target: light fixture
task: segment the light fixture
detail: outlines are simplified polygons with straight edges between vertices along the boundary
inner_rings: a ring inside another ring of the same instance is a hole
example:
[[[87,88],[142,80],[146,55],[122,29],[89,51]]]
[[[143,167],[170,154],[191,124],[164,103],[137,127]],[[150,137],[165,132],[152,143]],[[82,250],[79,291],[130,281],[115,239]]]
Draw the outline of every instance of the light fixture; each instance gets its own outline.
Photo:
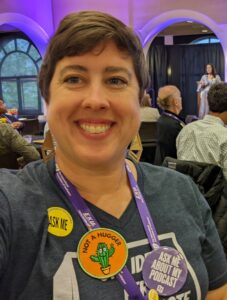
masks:
[[[207,29],[203,29],[203,30],[201,31],[205,33],[209,31]]]

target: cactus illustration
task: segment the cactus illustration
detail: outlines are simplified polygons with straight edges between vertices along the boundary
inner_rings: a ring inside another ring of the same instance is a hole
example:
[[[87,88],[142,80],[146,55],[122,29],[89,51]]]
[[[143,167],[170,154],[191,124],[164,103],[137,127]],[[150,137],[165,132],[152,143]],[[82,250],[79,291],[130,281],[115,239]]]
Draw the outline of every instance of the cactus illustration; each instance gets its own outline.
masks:
[[[97,247],[97,248],[96,252],[97,256],[91,255],[90,258],[93,262],[97,262],[100,263],[101,267],[101,271],[106,275],[109,274],[110,271],[109,258],[110,257],[114,254],[115,250],[114,245],[112,244],[110,245],[110,249],[108,249],[108,247],[106,243],[99,243]]]

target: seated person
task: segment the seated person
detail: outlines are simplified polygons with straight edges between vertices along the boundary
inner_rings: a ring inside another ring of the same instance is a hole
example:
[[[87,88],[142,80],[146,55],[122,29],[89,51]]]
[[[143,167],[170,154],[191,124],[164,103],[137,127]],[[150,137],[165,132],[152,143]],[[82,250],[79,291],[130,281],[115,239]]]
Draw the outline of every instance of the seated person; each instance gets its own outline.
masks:
[[[39,153],[32,144],[30,144],[15,130],[8,124],[4,124],[0,123],[0,156],[8,154],[13,152],[17,154],[23,158],[23,162],[22,160],[20,160],[20,164],[24,165],[26,163],[40,159],[40,155]]]
[[[148,76],[143,48],[132,29],[108,14],[92,11],[83,11],[65,16],[51,39],[40,70],[39,83],[41,94],[47,105],[48,124],[57,142],[55,158],[45,163],[41,160],[30,164],[20,171],[0,170],[0,299],[5,300],[71,299],[90,300],[95,295],[96,300],[151,299],[183,299],[224,300],[227,290],[227,267],[221,243],[207,203],[193,182],[186,176],[163,167],[158,167],[126,159],[127,147],[137,134],[140,126],[140,102],[148,83]],[[153,283],[158,291],[150,288]]]
[[[153,122],[157,121],[160,116],[158,109],[151,107],[152,103],[151,103],[152,101],[150,95],[147,93],[145,93],[141,104],[140,112],[141,118],[141,122]]]
[[[200,93],[200,98],[199,113],[198,111],[199,118],[203,118],[209,111],[209,107],[207,99],[207,95],[210,88],[213,84],[219,83],[221,82],[221,78],[220,77],[216,72],[214,65],[210,64],[207,64],[206,67],[206,74],[205,74],[202,76],[198,86],[197,91],[198,92]]]
[[[179,133],[185,124],[178,115],[182,109],[182,105],[181,94],[179,90],[176,86],[170,85],[166,85],[168,86],[161,87],[158,92],[157,104],[163,110],[162,114],[158,120],[157,125],[157,144],[154,163],[157,165],[161,165],[165,157],[168,156],[176,158],[176,138]]]
[[[0,118],[4,118],[6,119],[6,123],[10,124],[12,128],[17,129],[23,129],[21,128],[25,125],[22,122],[18,121],[16,117],[12,115],[8,114],[7,113],[7,107],[3,99],[0,96]]]
[[[203,119],[191,123],[185,126],[179,134],[176,141],[177,153],[177,158],[181,160],[187,160],[215,164],[222,168],[225,179],[227,179],[227,129],[225,126],[227,123],[227,83],[221,83],[211,86],[211,87],[208,93],[208,102],[210,110],[208,114]]]

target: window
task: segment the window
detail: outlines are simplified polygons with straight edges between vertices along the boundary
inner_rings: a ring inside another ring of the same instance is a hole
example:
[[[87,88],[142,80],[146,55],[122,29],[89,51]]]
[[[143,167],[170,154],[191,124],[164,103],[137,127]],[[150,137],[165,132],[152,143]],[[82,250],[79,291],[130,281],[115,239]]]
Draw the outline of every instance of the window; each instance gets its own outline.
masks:
[[[23,37],[5,36],[0,41],[0,92],[7,105],[8,108],[18,108],[19,114],[24,115],[37,115],[41,113],[41,98],[38,87],[37,78],[42,59],[36,47],[27,39]]]
[[[217,37],[213,36],[204,36],[202,37],[197,39],[191,42],[191,44],[207,44],[216,43],[220,43],[219,39]]]

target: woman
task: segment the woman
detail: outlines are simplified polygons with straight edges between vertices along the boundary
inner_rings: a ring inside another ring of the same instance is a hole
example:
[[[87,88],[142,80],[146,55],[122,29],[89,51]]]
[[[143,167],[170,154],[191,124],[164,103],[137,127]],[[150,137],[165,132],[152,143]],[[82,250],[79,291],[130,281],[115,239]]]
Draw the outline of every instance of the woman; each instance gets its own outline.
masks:
[[[141,115],[141,122],[156,122],[160,116],[158,109],[151,107],[151,99],[150,95],[146,92],[144,95],[141,105],[140,113]]]
[[[217,233],[205,200],[188,178],[164,168],[159,168],[148,165],[141,165],[125,159],[127,147],[138,131],[140,124],[140,102],[148,83],[143,50],[133,31],[116,19],[104,13],[89,11],[69,15],[63,19],[57,31],[51,40],[41,69],[39,83],[42,95],[47,103],[47,118],[50,129],[56,140],[56,157],[46,164],[40,162],[29,165],[18,173],[4,171],[1,175],[0,250],[0,299],[91,299],[94,295],[97,299],[129,299],[148,299],[159,294],[160,298],[176,296],[194,299],[222,300],[226,291],[227,273],[225,259]]]
[[[206,74],[205,74],[202,76],[198,86],[197,90],[200,94],[199,114],[199,118],[203,118],[209,111],[209,107],[207,99],[207,95],[211,85],[222,82],[220,77],[216,72],[214,65],[210,64],[207,64],[206,67]]]

